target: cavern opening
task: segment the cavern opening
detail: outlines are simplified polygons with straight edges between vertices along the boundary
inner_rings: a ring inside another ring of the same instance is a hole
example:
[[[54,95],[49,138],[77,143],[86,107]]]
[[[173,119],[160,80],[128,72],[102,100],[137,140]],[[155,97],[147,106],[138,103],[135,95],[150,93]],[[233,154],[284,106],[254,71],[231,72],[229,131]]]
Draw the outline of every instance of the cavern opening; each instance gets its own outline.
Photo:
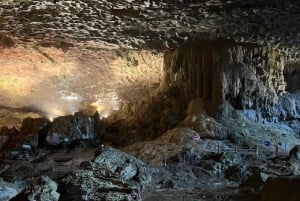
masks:
[[[215,200],[250,201],[254,200],[271,201],[288,201],[299,200],[300,171],[300,117],[299,22],[300,4],[293,0],[247,1],[241,0],[231,1],[209,0],[197,1],[141,0],[112,1],[96,0],[0,0],[0,200],[75,201],[112,201],[195,200],[208,201]]]

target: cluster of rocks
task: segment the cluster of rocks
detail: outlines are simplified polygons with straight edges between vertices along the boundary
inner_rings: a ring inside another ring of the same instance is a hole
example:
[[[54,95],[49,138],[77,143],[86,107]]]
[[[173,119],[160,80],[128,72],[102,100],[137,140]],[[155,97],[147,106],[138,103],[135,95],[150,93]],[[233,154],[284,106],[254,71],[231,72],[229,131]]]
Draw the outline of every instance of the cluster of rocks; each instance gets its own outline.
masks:
[[[282,48],[287,52],[286,56],[298,57],[299,44],[298,36],[299,28],[299,2],[293,0],[285,1],[272,0],[267,2],[247,1],[201,1],[197,2],[184,0],[174,2],[166,0],[160,1],[136,1],[106,1],[66,0],[55,3],[51,0],[41,1],[4,1],[0,3],[1,21],[1,31],[24,38],[47,39],[63,40],[67,37],[77,41],[89,40],[102,41],[126,47],[148,47],[162,50],[177,47],[190,38],[204,39],[211,38],[230,38],[240,42],[247,41]]]
[[[79,140],[96,140],[99,127],[95,122],[99,123],[98,117],[91,116],[87,116],[80,113],[76,113],[75,115],[55,118],[53,122],[43,118],[25,118],[19,131],[14,127],[10,129],[5,126],[1,128],[0,135],[1,143],[0,149],[5,156],[14,159],[18,159],[23,158],[26,160],[33,159],[38,154],[36,149],[45,147],[56,146],[58,147],[63,145],[70,146],[75,142]]]
[[[151,171],[143,162],[138,160],[132,156],[112,148],[105,148],[100,150],[92,161],[86,161],[81,163],[78,169],[77,169],[71,174],[63,180],[66,196],[65,194],[66,200],[114,200],[118,201],[125,200],[141,200],[141,194],[145,187],[145,186],[149,184],[151,180]]]
[[[83,115],[79,113],[72,116],[60,117],[51,122],[41,119],[25,119],[20,132],[14,129],[2,128],[1,135],[7,135],[8,139],[1,148],[5,154],[2,158],[0,165],[0,186],[0,200],[47,200],[51,201],[68,200],[141,200],[141,195],[144,189],[151,181],[151,171],[145,164],[134,157],[112,148],[101,146],[96,144],[97,131],[95,126],[94,117]],[[12,141],[11,137],[15,137],[15,145]],[[10,136],[10,134],[15,134],[15,136]]]

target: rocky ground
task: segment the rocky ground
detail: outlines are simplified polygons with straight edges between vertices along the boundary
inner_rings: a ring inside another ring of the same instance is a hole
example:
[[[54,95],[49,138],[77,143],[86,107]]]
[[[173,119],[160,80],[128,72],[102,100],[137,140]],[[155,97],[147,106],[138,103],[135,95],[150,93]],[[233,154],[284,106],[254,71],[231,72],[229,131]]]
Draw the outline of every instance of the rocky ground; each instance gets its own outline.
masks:
[[[73,116],[61,117],[56,119],[52,122],[32,119],[24,121],[20,131],[15,130],[13,135],[17,136],[15,144],[8,142],[2,146],[2,157],[0,169],[1,181],[0,200],[32,200],[36,199],[49,200],[165,200],[246,200],[272,200],[274,192],[270,193],[267,188],[280,188],[277,179],[285,179],[288,186],[299,185],[299,162],[298,137],[282,135],[276,139],[270,140],[270,146],[264,145],[264,141],[269,140],[268,133],[288,133],[286,129],[267,124],[257,124],[247,118],[242,112],[236,111],[235,119],[217,120],[204,114],[197,114],[190,108],[188,116],[174,128],[169,130],[159,137],[152,140],[137,142],[125,147],[119,147],[123,152],[102,144],[99,137],[105,135],[113,135],[113,133],[90,132],[97,121],[98,116],[86,116],[78,113]],[[232,136],[229,125],[236,129],[236,135]],[[285,141],[290,147],[278,146]],[[9,135],[6,129],[2,129],[1,134]],[[259,135],[252,133],[254,128]]]

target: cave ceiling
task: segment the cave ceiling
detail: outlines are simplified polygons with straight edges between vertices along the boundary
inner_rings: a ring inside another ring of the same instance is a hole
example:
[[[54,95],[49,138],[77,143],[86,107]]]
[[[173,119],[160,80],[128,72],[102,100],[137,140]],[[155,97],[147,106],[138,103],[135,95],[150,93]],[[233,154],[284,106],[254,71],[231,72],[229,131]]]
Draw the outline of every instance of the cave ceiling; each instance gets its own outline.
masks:
[[[231,0],[180,0],[176,1],[166,0],[157,1],[153,0],[112,0],[108,1],[100,0],[20,0],[2,0],[0,4],[0,32],[28,41],[44,40],[51,41],[97,41],[128,48],[172,49],[192,39],[227,38],[243,42],[251,42],[280,48],[290,53],[292,57],[297,55],[300,45],[299,41],[300,27],[300,2],[296,0]]]
[[[296,0],[234,0],[230,1],[220,0],[180,0],[176,1],[166,0],[124,0],[120,1],[114,0],[107,1],[102,0],[0,0],[0,61],[1,65],[0,84],[0,106],[11,108],[33,108],[55,116],[76,111],[83,104],[93,104],[97,107],[108,107],[113,108],[119,104],[119,98],[127,101],[143,96],[146,88],[158,86],[163,63],[162,55],[146,52],[142,53],[122,51],[126,49],[162,52],[176,48],[190,41],[212,39],[229,39],[239,42],[248,42],[281,49],[286,58],[292,60],[299,61],[300,39],[300,2]]]

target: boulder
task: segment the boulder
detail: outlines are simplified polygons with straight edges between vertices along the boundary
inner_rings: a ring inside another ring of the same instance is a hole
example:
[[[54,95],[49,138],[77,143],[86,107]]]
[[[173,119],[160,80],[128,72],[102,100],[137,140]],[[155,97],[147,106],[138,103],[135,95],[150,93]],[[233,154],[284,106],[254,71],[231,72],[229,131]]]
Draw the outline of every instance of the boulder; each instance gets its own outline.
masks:
[[[46,139],[48,144],[52,145],[56,145],[65,142],[69,142],[75,140],[88,140],[93,139],[96,137],[95,132],[94,117],[85,115],[80,113],[75,113],[75,115],[72,115],[55,118],[53,122],[52,126],[49,131]]]
[[[60,195],[57,191],[58,184],[54,181],[50,179],[50,178],[46,176],[42,176],[37,182],[36,184],[28,187],[23,191],[12,199],[10,200],[13,201],[18,201],[22,200],[29,201],[58,201],[60,197]]]
[[[262,196],[262,201],[298,201],[300,198],[300,190],[299,192],[300,186],[300,176],[282,176],[278,177],[270,177],[266,182],[263,187]]]
[[[140,195],[145,185],[149,184],[151,180],[150,171],[145,165],[145,164],[132,156],[112,148],[105,148],[98,151],[95,160],[83,162],[77,170],[63,180],[64,185],[65,183],[66,200],[111,200],[115,201],[132,200],[141,200]]]
[[[162,161],[166,160],[184,152],[191,149],[196,149],[198,146],[198,144],[194,142],[194,137],[199,135],[197,132],[189,128],[184,128],[180,127],[168,131],[158,138],[152,141],[138,142],[134,144],[127,146],[124,150],[129,153],[135,156],[151,165],[156,166],[162,165]]]
[[[226,129],[218,122],[213,118],[203,114],[191,114],[186,117],[180,124],[180,126],[185,127],[189,127],[196,131],[200,134],[201,138],[206,138],[211,139],[222,140],[227,138],[228,136]]]
[[[38,184],[33,187],[30,192],[28,196],[28,200],[31,201],[39,200],[48,201],[58,201],[60,196],[60,195],[57,191],[58,184],[54,181],[52,180],[48,177],[42,176]]]
[[[0,180],[0,201],[7,201],[14,197],[21,192],[24,188],[21,187],[16,184],[6,182],[1,179]]]

